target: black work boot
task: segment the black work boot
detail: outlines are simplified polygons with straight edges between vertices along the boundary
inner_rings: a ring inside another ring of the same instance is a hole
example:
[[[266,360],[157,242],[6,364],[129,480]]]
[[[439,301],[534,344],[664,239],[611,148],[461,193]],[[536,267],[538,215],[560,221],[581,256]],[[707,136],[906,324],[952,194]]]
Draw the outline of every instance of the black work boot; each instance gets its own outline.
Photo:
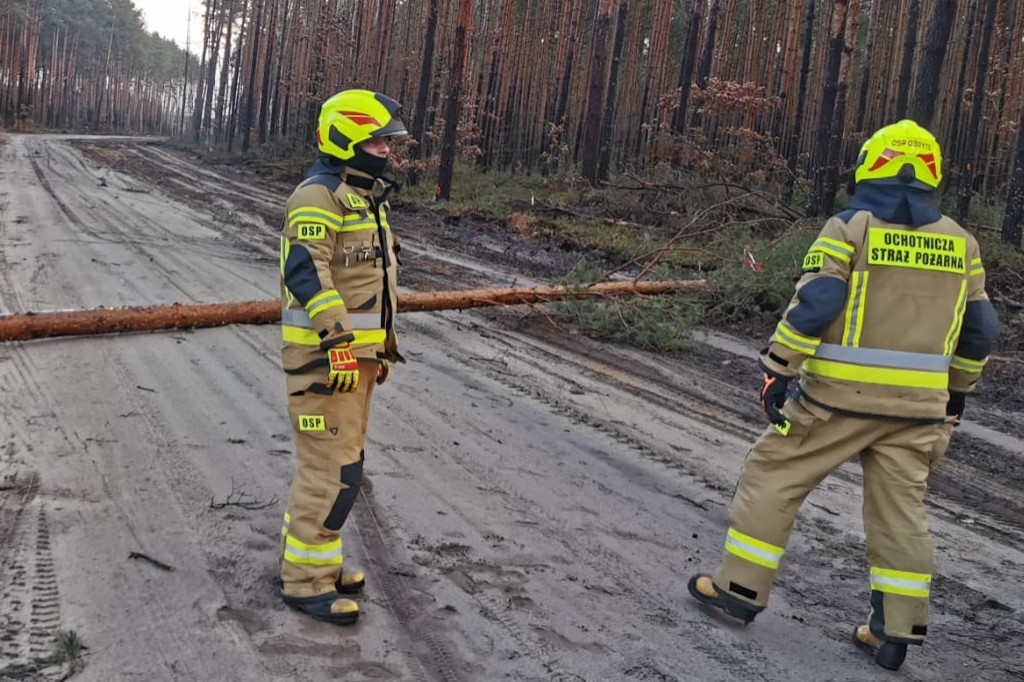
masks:
[[[693,575],[688,582],[688,590],[693,597],[704,604],[718,608],[730,616],[742,620],[744,624],[750,623],[762,609],[746,603],[718,589],[714,584],[711,575],[698,573]]]
[[[860,648],[871,654],[875,663],[884,668],[895,671],[899,669],[905,659],[907,650],[907,644],[889,642],[881,640],[872,633],[868,625],[855,626],[853,634],[853,641]]]
[[[363,571],[355,571],[347,572],[343,571],[335,584],[337,592],[344,594],[354,594],[360,592],[365,585],[365,577]]]
[[[297,598],[283,595],[283,600],[285,604],[308,615],[317,620],[338,625],[348,625],[353,624],[357,621],[359,614],[359,608],[357,603],[351,599],[343,598],[338,592],[330,592],[312,597]]]

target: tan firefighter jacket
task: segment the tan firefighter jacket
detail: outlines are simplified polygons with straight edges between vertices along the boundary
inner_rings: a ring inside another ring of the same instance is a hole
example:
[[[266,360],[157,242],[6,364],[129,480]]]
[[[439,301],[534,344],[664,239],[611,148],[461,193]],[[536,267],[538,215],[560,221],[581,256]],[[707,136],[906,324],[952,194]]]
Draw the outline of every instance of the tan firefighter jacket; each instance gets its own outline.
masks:
[[[360,358],[385,358],[392,361],[404,361],[399,352],[393,325],[397,302],[397,243],[388,223],[389,204],[381,199],[386,193],[387,184],[352,169],[342,169],[340,173],[314,173],[298,186],[287,201],[286,216],[282,230],[280,259],[281,271],[283,355],[284,369],[292,373],[304,373],[327,363],[323,345],[351,333],[353,353]]]
[[[979,376],[999,327],[985,291],[985,273],[976,239],[948,217],[916,227],[885,222],[865,209],[830,218],[807,253],[795,294],[761,359],[772,370],[789,377],[800,371],[799,390],[808,400],[823,406],[855,414],[927,420],[944,418],[949,391],[971,392]]]

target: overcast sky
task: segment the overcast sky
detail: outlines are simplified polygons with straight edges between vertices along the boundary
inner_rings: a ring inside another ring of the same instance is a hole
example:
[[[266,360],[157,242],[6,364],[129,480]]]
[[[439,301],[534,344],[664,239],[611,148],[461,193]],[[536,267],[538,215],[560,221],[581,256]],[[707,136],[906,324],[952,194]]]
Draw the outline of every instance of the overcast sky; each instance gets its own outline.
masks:
[[[190,9],[191,11],[191,38],[190,51],[198,54],[197,45],[201,45],[202,19],[201,13],[203,8],[200,0],[133,0],[135,6],[142,11],[145,24],[148,30],[156,32],[165,38],[173,41],[183,48],[186,46]]]

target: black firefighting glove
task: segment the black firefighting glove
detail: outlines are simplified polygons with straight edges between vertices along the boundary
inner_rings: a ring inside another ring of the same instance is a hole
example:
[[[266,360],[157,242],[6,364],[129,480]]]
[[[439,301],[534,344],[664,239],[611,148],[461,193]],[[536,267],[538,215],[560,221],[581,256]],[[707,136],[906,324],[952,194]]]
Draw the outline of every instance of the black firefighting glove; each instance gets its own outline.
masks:
[[[953,423],[958,425],[962,419],[965,408],[966,398],[966,394],[960,392],[950,391],[948,401],[946,407],[946,415],[949,417],[954,417]]]
[[[779,374],[768,368],[760,359],[758,365],[763,377],[763,383],[760,393],[760,404],[766,416],[771,423],[778,425],[788,424],[788,419],[782,414],[781,410],[786,400],[790,378]]]

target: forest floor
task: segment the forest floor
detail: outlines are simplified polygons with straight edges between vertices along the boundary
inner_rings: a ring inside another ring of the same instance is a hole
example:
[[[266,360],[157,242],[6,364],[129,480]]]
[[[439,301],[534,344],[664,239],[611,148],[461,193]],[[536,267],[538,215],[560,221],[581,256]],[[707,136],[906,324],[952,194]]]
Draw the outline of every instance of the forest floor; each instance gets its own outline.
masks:
[[[278,534],[293,463],[274,326],[237,326],[205,330],[0,344],[0,678],[43,680],[67,675],[67,665],[42,663],[62,630],[77,632],[86,647],[76,679],[351,680],[873,680],[883,674],[848,642],[851,626],[866,617],[867,592],[857,461],[844,464],[811,495],[801,513],[769,609],[745,629],[708,614],[685,594],[688,574],[713,568],[720,554],[731,493],[746,451],[764,426],[756,401],[755,355],[770,319],[731,329],[699,329],[688,353],[654,353],[596,340],[571,328],[547,307],[402,314],[401,345],[409,360],[377,394],[370,424],[364,491],[345,530],[346,561],[368,572],[359,625],[348,629],[315,623],[283,607],[275,591]],[[0,312],[276,298],[280,209],[292,185],[240,166],[211,164],[152,141],[9,134],[0,152]],[[938,555],[928,644],[912,651],[898,677],[909,680],[1024,680],[1024,400],[1017,328],[1006,335],[942,467],[932,475],[929,508]],[[391,222],[403,239],[401,283],[408,291],[536,284],[559,279],[591,255],[569,242],[466,216],[441,216],[427,207],[401,202]],[[173,574],[128,556],[141,551],[176,567]]]

